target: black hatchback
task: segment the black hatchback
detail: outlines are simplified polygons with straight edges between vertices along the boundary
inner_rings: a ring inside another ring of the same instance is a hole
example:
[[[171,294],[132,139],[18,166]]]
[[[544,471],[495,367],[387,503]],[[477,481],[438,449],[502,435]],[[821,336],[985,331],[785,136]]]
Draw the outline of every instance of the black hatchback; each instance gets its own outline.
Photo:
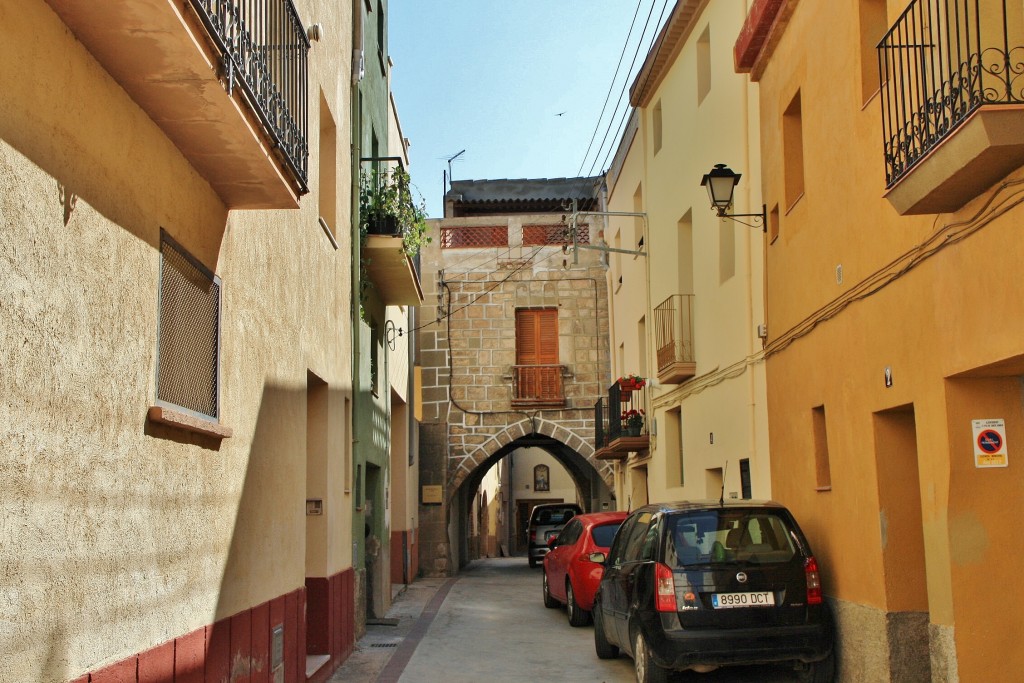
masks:
[[[621,649],[634,657],[638,683],[665,681],[670,670],[710,671],[727,665],[791,662],[803,681],[827,683],[834,679],[833,624],[828,606],[823,601],[818,565],[803,534],[789,511],[778,503],[745,501],[728,502],[708,501],[650,505],[634,511],[621,526],[607,555],[596,553],[590,558],[606,566],[593,607],[595,646],[599,658],[615,658]]]

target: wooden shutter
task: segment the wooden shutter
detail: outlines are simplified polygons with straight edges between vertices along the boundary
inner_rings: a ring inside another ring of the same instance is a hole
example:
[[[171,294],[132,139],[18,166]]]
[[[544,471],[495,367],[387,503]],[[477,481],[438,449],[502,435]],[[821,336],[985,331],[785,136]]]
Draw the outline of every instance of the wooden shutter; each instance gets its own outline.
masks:
[[[529,400],[554,401],[564,400],[561,383],[561,371],[558,365],[559,358],[558,343],[558,309],[530,309],[516,311],[517,359],[517,366],[541,366],[532,371],[525,369],[521,370],[517,398]]]

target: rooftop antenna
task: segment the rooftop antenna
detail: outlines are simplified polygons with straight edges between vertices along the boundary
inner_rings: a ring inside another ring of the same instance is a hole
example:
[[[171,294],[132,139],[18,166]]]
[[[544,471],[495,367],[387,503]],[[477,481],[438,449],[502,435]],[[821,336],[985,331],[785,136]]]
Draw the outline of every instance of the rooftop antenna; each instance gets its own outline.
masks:
[[[448,174],[449,190],[452,177],[451,165],[453,161],[457,159],[465,153],[467,149],[463,149],[457,153],[452,156],[447,158],[448,166]]]
[[[724,498],[725,480],[726,480],[725,476],[727,472],[728,460],[726,460],[725,465],[723,471],[723,481],[721,490],[719,505],[724,507]]]

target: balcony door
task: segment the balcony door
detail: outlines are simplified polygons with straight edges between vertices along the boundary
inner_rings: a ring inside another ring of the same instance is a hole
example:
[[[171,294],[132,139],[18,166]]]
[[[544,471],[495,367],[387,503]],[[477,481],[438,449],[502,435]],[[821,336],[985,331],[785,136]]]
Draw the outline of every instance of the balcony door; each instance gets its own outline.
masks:
[[[516,372],[517,376],[515,400],[549,403],[564,401],[561,378],[561,368],[559,364],[558,333],[558,311],[555,307],[543,309],[521,309],[516,311]]]

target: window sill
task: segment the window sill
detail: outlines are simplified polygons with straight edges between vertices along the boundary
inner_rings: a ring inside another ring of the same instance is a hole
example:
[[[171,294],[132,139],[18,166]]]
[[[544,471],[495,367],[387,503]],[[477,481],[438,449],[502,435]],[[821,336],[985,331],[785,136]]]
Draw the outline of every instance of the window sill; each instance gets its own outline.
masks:
[[[230,438],[233,433],[232,429],[212,420],[201,418],[188,413],[163,406],[151,406],[148,411],[148,418],[152,421],[187,431],[221,439]]]
[[[819,493],[829,492],[833,489],[832,488],[829,484],[829,486],[823,486],[815,487],[815,491]]]

